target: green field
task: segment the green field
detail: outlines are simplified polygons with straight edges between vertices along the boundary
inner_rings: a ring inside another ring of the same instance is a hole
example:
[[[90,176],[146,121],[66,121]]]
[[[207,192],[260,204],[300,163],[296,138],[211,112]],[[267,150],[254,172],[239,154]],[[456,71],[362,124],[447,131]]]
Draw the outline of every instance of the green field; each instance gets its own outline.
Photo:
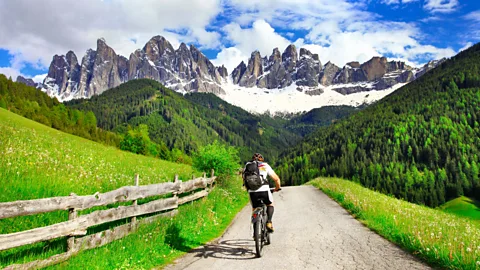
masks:
[[[174,179],[174,174],[179,174],[181,179],[191,179],[192,175],[200,176],[202,172],[195,171],[192,167],[125,152],[49,128],[0,108],[0,202],[68,195],[73,192],[79,195],[84,195],[108,191],[127,185],[133,184],[135,174],[140,174],[140,185],[170,181]],[[179,215],[172,219],[163,219],[150,225],[142,226],[138,232],[109,245],[82,253],[62,265],[79,269],[91,268],[109,269],[116,268],[137,269],[150,268],[170,261],[192,248],[220,235],[236,214],[247,202],[247,197],[241,189],[241,181],[237,179],[222,180],[208,198],[180,207]],[[51,256],[65,251],[65,239],[58,239],[0,252],[0,268],[13,263],[20,263]],[[48,225],[67,220],[68,211],[58,211],[44,214],[0,220],[0,233],[5,234]]]
[[[466,217],[475,220],[480,220],[480,202],[473,199],[462,196],[453,200],[451,200],[439,207],[439,209],[446,212],[455,214],[459,216]]]
[[[352,215],[374,231],[436,267],[451,269],[480,269],[480,223],[474,220],[426,207],[396,199],[368,189],[354,182],[335,178],[318,178],[308,183],[319,188],[349,211]]]

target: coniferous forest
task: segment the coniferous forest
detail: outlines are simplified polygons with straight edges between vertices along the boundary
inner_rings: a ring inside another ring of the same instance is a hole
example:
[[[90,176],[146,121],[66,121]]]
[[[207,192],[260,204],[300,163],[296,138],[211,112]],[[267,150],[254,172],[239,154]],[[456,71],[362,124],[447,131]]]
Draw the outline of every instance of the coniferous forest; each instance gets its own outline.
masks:
[[[480,198],[479,167],[480,129],[479,125],[480,111],[480,46],[478,44],[443,63],[437,68],[371,106],[359,108],[342,106],[320,108],[288,119],[284,118],[254,115],[229,104],[212,94],[198,93],[182,95],[171,90],[154,81],[146,79],[131,81],[86,100],[73,100],[63,104],[32,87],[11,81],[4,76],[0,76],[0,106],[26,117],[60,130],[137,153],[154,156],[168,160],[190,163],[192,155],[202,147],[215,141],[237,147],[242,162],[248,160],[253,152],[261,152],[273,164],[285,184],[290,185],[301,184],[317,176],[338,176],[358,182],[365,186],[413,202],[435,207],[450,199],[463,195]]]
[[[480,199],[479,163],[480,145],[480,44],[478,44],[448,60],[435,69],[376,103],[350,116],[327,127],[320,128],[309,135],[300,143],[282,154],[278,163],[281,178],[288,184],[293,185],[301,184],[317,176],[335,176],[350,179],[372,189],[417,203],[435,207],[450,199],[465,195]]]
[[[0,75],[0,107],[59,130],[139,154],[154,156],[162,159],[186,163],[191,163],[191,157],[199,148],[215,141],[237,147],[242,162],[247,161],[254,152],[262,152],[272,164],[280,152],[296,143],[305,135],[311,132],[320,125],[326,125],[348,115],[358,109],[343,106],[315,109],[305,115],[294,116],[289,114],[292,119],[288,120],[284,117],[271,117],[267,115],[254,115],[228,103],[211,93],[197,93],[182,95],[164,87],[159,83],[149,79],[134,80],[89,99],[74,100],[63,103],[32,87],[7,79],[4,75]]]
[[[142,126],[144,131],[155,144],[160,145],[160,158],[178,160],[167,156],[179,156],[175,153],[184,153],[183,160],[197,151],[200,147],[218,141],[238,148],[241,159],[246,160],[250,158],[253,152],[262,152],[273,160],[277,157],[282,150],[298,142],[301,137],[283,128],[282,122],[263,118],[249,113],[240,108],[231,105],[212,94],[198,93],[182,95],[167,88],[155,81],[146,79],[130,81],[115,88],[106,91],[100,95],[87,100],[73,100],[66,103],[67,107],[84,111],[93,111],[97,118],[99,127],[120,134],[127,134],[129,130]]]
[[[50,97],[45,93],[25,84],[15,82],[0,73],[0,108],[7,109],[15,113],[43,124],[50,127],[95,141],[114,146],[119,146],[120,138],[117,134],[105,131],[97,128],[97,119],[93,112],[70,109],[56,99]]]

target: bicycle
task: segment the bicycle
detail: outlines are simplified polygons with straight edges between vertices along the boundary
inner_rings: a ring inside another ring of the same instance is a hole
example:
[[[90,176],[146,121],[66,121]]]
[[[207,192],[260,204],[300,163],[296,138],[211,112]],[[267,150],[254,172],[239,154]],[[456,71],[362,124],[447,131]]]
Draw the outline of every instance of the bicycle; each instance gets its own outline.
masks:
[[[252,215],[252,221],[254,232],[254,237],[256,253],[256,258],[260,258],[262,255],[263,246],[271,244],[270,236],[270,232],[266,229],[267,217],[267,207],[261,199],[261,205],[253,210]],[[273,193],[274,189],[269,190]],[[277,192],[281,190],[280,188]]]

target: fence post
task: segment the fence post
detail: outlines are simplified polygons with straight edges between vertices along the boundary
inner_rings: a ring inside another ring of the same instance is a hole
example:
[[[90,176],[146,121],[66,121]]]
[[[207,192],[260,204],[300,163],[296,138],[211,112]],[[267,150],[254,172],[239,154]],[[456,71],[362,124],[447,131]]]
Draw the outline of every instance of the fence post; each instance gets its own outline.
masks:
[[[211,176],[209,177],[213,178],[214,176],[214,170],[212,167],[211,172]],[[214,183],[212,182],[208,185],[210,185],[210,189],[212,189]]]
[[[135,186],[139,186],[139,174],[136,174],[135,177],[134,182]],[[137,222],[136,216],[133,216],[131,220],[132,226],[135,226],[136,220]],[[137,200],[133,200],[132,206],[133,205],[137,205]]]
[[[174,181],[174,183],[177,183],[179,181],[179,177],[178,174],[175,174]],[[177,197],[177,193],[179,192],[173,192],[173,196],[176,197]]]
[[[67,238],[67,252],[73,251],[75,243],[75,236],[71,236]],[[68,220],[74,220],[76,217],[77,219],[78,214],[77,210],[74,208],[70,208],[69,211]]]

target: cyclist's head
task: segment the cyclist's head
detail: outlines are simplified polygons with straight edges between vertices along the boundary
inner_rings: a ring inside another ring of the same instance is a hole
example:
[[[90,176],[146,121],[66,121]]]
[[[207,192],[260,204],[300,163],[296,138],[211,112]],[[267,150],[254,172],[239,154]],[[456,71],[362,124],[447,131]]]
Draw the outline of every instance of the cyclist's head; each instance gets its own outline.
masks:
[[[255,153],[252,158],[252,160],[263,161],[264,161],[264,160],[263,156],[259,153]]]

